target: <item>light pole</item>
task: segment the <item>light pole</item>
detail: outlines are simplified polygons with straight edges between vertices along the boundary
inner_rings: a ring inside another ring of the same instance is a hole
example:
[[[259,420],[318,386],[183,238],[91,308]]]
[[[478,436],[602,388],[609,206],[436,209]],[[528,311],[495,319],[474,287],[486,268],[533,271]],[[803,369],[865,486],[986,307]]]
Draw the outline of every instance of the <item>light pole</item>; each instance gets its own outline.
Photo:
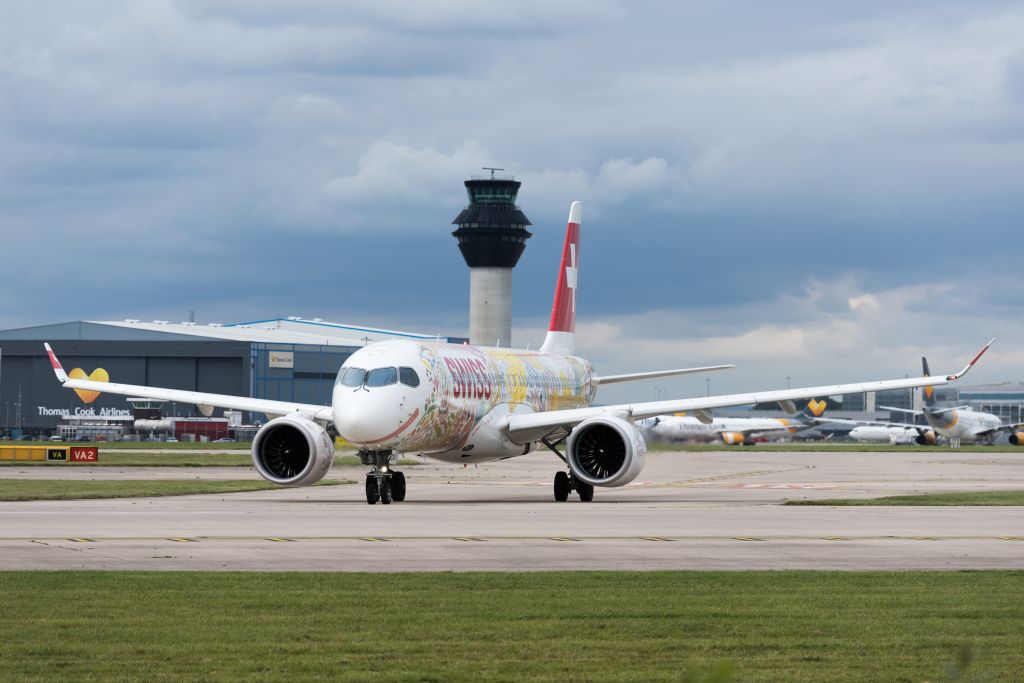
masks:
[[[707,396],[710,397],[711,395],[711,388],[710,390],[711,384],[711,378],[709,377],[710,378],[706,378],[707,392]]]
[[[787,385],[787,389],[788,391],[791,387],[791,376],[786,375],[788,376],[786,377]]]

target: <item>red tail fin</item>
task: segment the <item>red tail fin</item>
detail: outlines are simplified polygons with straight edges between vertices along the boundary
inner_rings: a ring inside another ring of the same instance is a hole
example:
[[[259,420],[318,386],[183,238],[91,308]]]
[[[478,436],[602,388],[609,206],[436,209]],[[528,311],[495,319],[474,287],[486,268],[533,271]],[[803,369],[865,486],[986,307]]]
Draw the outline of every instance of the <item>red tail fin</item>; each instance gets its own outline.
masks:
[[[541,350],[553,352],[570,354],[574,352],[575,343],[575,324],[579,255],[581,211],[581,202],[575,200],[571,205],[561,261],[556,282],[556,287],[548,334]]]

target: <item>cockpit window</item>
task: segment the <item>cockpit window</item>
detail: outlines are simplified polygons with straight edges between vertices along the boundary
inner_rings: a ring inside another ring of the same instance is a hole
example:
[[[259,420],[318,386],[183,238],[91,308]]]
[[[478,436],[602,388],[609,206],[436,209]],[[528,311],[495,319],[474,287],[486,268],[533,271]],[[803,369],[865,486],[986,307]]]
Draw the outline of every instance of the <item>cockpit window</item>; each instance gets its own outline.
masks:
[[[420,383],[419,377],[414,369],[410,367],[399,367],[399,374],[401,383],[410,387],[417,387]]]
[[[367,373],[364,369],[353,367],[348,367],[342,374],[340,378],[341,385],[357,388],[361,386]]]
[[[396,367],[388,367],[384,368],[377,368],[369,371],[366,376],[365,382],[365,386],[370,388],[387,386],[394,384],[398,381],[398,375]]]

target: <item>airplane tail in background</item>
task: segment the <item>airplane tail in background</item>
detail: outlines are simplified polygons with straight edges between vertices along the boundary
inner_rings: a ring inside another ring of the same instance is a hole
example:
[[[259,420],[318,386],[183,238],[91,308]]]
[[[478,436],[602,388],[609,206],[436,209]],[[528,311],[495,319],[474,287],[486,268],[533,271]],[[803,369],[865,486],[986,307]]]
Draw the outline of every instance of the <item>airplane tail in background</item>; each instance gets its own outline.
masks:
[[[561,261],[556,281],[556,287],[548,333],[540,350],[544,352],[558,353],[572,355],[575,351],[575,326],[581,211],[581,202],[575,200],[571,205]]]
[[[821,417],[827,409],[828,405],[827,399],[810,399],[807,403],[803,411],[804,416],[811,419]]]
[[[928,407],[933,407],[936,405],[936,401],[934,393],[934,387],[930,386],[923,387],[924,404]],[[922,376],[929,377],[930,373],[927,359],[922,356],[922,370],[923,368]]]

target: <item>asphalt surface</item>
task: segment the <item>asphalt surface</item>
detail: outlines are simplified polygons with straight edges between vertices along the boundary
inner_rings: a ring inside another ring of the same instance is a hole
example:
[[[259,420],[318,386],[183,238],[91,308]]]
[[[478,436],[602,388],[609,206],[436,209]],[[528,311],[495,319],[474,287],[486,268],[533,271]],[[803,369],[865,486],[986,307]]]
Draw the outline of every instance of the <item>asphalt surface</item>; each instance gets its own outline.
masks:
[[[285,570],[350,571],[624,569],[751,569],[924,570],[1024,568],[1024,507],[812,507],[780,505],[788,499],[870,497],[908,493],[1024,489],[1024,453],[964,453],[940,449],[900,453],[764,452],[746,448],[713,452],[655,453],[636,482],[620,489],[598,489],[593,503],[553,502],[551,478],[561,463],[550,454],[539,453],[498,463],[465,468],[429,462],[404,468],[409,486],[407,502],[369,506],[364,499],[361,468],[338,468],[329,477],[357,479],[357,485],[196,496],[68,501],[0,502],[0,570],[27,569]],[[102,468],[58,464],[0,468],[0,478],[172,479],[257,477],[248,468]]]

